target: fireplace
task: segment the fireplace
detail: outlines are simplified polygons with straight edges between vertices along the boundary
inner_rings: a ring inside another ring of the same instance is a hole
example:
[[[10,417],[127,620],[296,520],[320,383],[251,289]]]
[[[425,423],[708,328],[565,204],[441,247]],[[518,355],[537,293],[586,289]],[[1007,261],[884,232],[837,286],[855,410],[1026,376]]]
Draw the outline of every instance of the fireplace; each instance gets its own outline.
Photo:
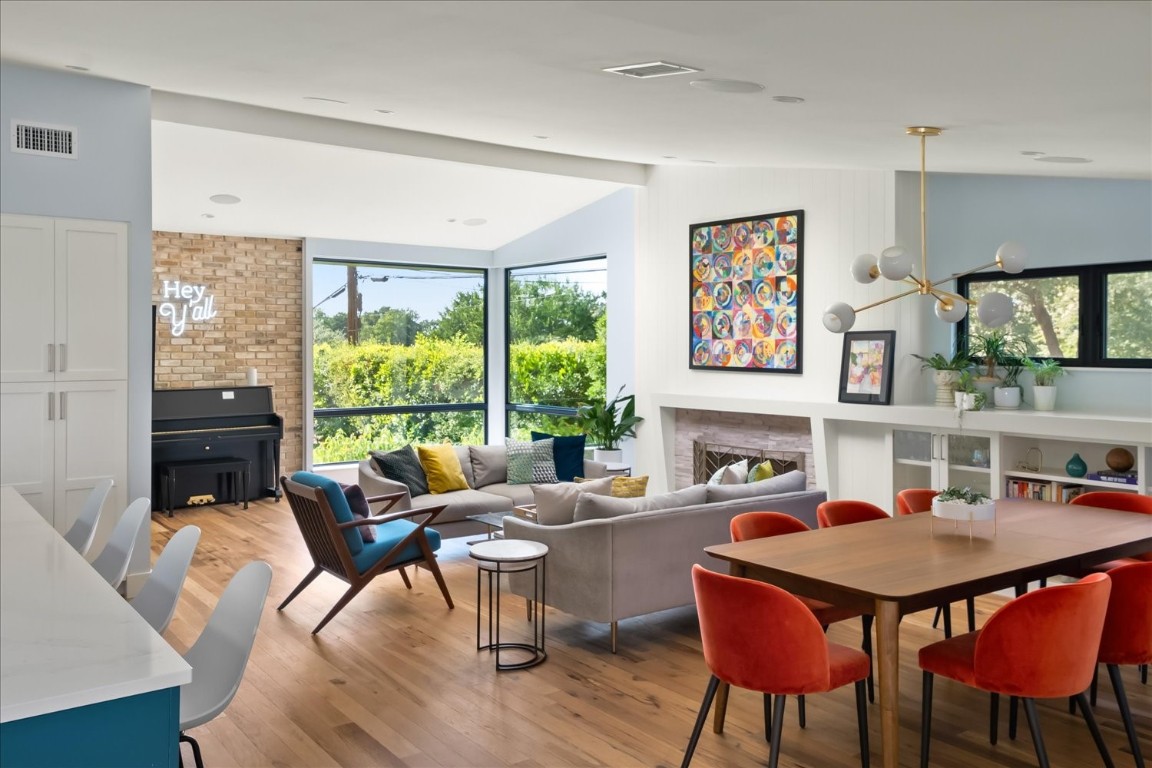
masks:
[[[675,488],[683,488],[698,482],[705,482],[717,467],[746,458],[756,461],[770,459],[778,470],[800,469],[808,475],[808,487],[815,487],[815,472],[810,418],[805,417],[678,408],[673,411],[675,423],[673,452],[674,456],[674,474],[671,485]]]

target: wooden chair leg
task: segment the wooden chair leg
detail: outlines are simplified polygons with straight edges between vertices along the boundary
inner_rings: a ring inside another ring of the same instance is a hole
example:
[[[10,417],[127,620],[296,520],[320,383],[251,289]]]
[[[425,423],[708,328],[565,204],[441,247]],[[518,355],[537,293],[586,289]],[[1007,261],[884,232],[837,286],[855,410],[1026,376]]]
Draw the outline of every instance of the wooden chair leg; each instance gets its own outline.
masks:
[[[712,675],[709,680],[697,718],[683,759],[680,768],[688,768],[705,722],[720,681],[716,676]]]
[[[1046,752],[1040,727],[1034,699],[1026,697],[1022,698],[1028,724],[1032,737],[1038,761],[1039,768],[1050,768],[1048,757]]]
[[[778,764],[782,729],[786,698],[788,698],[784,695],[776,695],[774,700],[770,755],[768,764],[769,768],[778,768]]]
[[[1105,768],[1115,768],[1106,745],[1103,739],[1091,708],[1086,700],[1085,693],[1080,693],[1077,698],[1085,720],[1100,755],[1103,761]]]
[[[920,764],[921,768],[929,768],[929,750],[931,731],[931,718],[934,677],[932,673],[925,671],[923,675],[922,702],[921,747],[921,757]]]
[[[277,608],[278,611],[282,610],[312,582],[319,576],[322,570],[319,566],[315,566],[304,578],[298,585],[284,600]]]
[[[866,684],[862,681],[856,681],[855,686],[856,701],[862,768],[870,768],[870,753],[867,717]]]
[[[1118,666],[1109,664],[1107,668],[1121,714],[1137,768],[1144,768],[1144,762],[1137,737],[1133,720]]]
[[[423,531],[420,531],[416,539],[419,546],[423,554],[426,566],[432,573],[444,597],[449,608],[454,610],[454,604],[437,562],[436,557],[429,544]]]
[[[713,732],[717,734],[723,733],[729,690],[729,684],[721,682],[718,691],[713,727]]]
[[[350,587],[318,625],[313,629],[311,634],[315,635],[344,607],[348,604],[348,602],[360,592],[370,581],[369,580]]]
[[[411,582],[406,572],[405,568],[399,568],[399,573],[407,589],[411,590],[412,586]]]

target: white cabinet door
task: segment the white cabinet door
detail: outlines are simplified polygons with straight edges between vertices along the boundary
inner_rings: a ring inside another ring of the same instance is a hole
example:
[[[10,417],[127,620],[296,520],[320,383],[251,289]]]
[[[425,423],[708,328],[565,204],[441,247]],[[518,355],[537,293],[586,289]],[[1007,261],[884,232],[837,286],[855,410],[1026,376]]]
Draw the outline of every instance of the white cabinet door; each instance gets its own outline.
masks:
[[[123,223],[82,220],[58,220],[55,225],[55,275],[56,381],[114,380],[127,378],[127,226]]]
[[[9,382],[49,381],[54,378],[55,360],[55,289],[54,220],[42,217],[4,214],[0,220],[0,381]]]
[[[57,396],[53,385],[46,383],[7,383],[0,386],[0,485],[12,485],[49,523],[53,523],[54,495],[54,454]]]
[[[124,497],[126,487],[127,441],[124,425],[127,420],[127,385],[121,381],[64,383],[58,386],[58,402],[55,425],[54,527],[63,533],[72,525],[90,491],[99,480],[109,478],[113,480],[113,489],[105,505],[105,513],[122,511],[126,505]],[[117,515],[103,514],[92,551],[98,551],[114,524]]]
[[[893,430],[893,445],[894,488],[898,491],[907,488],[933,488],[939,490],[949,486],[968,487],[994,497],[999,495],[992,486],[993,442],[988,435],[920,430]]]

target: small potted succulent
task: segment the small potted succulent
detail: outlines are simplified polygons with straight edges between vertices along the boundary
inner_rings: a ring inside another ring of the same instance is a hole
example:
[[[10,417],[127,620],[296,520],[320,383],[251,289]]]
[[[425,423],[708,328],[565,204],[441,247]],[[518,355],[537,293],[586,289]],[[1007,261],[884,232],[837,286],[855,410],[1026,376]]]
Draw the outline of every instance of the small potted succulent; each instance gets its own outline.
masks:
[[[1057,360],[1051,359],[1034,360],[1027,357],[1024,362],[1026,368],[1033,373],[1034,377],[1033,397],[1035,409],[1039,411],[1050,411],[1054,409],[1056,394],[1055,380],[1067,373]]]
[[[956,386],[962,372],[970,368],[973,361],[966,351],[959,350],[950,358],[946,358],[940,353],[936,353],[929,357],[925,357],[914,353],[912,355],[921,361],[921,370],[933,370],[933,379],[936,386],[936,393],[935,404],[952,407],[954,403],[954,394]]]
[[[933,499],[932,510],[932,516],[957,521],[965,521],[969,522],[995,519],[995,502],[987,495],[967,487],[947,487]]]
[[[1000,365],[1004,373],[1001,383],[993,389],[994,404],[997,409],[1018,409],[1021,403],[1021,390],[1018,379],[1020,375],[1025,369],[1027,358],[1012,356],[1007,356],[1000,361]]]
[[[983,408],[988,396],[977,388],[975,376],[971,370],[966,370],[961,372],[960,376],[957,382],[954,398],[954,405],[959,410],[979,410]]]

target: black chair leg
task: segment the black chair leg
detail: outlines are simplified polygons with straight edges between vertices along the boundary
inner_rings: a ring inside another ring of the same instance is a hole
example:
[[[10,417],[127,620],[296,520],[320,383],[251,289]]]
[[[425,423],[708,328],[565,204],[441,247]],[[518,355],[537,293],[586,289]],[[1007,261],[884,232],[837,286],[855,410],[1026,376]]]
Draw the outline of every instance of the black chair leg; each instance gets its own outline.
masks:
[[[804,695],[798,695],[798,722],[801,729],[806,728],[806,703]]]
[[[1009,710],[1009,740],[1015,740],[1017,732],[1018,704],[1019,698],[1015,696],[1010,697]]]
[[[870,752],[867,719],[866,685],[864,681],[856,681],[855,687],[861,757],[861,768],[870,768]]]
[[[188,742],[192,747],[196,768],[204,768],[204,764],[198,743],[195,739],[182,732],[179,735],[179,742]]]
[[[920,764],[921,768],[929,768],[929,750],[931,730],[931,716],[934,675],[926,670],[923,674],[922,707],[921,743],[921,757]]]
[[[1148,680],[1149,664],[1144,664],[1140,665],[1141,683],[1147,686]]]
[[[1098,750],[1102,758],[1105,768],[1115,768],[1115,767],[1095,719],[1092,709],[1087,703],[1085,693],[1080,693],[1077,698],[1085,720]]]
[[[944,634],[946,639],[951,638],[952,633],[951,608],[950,604],[942,606],[943,610],[943,614]]]
[[[1048,757],[1046,752],[1040,727],[1034,699],[1024,696],[1023,701],[1026,716],[1037,756],[1039,768],[1050,768]]]
[[[1099,664],[1094,668],[1092,680],[1090,686],[1090,702],[1092,707],[1095,707],[1097,703],[1097,696],[1098,680]]]
[[[705,723],[720,681],[716,676],[712,675],[709,680],[692,734],[680,768],[688,768],[698,741],[701,732]]]
[[[989,737],[991,745],[996,745],[998,740],[998,732],[999,702],[1000,698],[998,693],[990,693],[990,716]]]
[[[973,597],[966,598],[966,605],[968,625],[968,631],[972,632],[976,631],[975,606]]]
[[[769,768],[777,768],[779,756],[782,729],[786,698],[786,695],[776,695],[774,705],[769,763],[768,764]]]
[[[874,616],[866,614],[861,616],[862,622],[862,650],[869,656],[869,674],[867,680],[867,689],[869,702],[875,702],[874,681],[872,658],[873,653],[872,642],[872,629],[874,621]]]
[[[763,698],[765,737],[767,742],[771,742],[772,701],[772,694],[764,693]]]
[[[937,606],[931,625],[933,629],[937,628],[943,613],[943,606]]]
[[[1137,737],[1133,720],[1118,666],[1109,664],[1107,668],[1121,714],[1137,768],[1144,768],[1144,762]]]

